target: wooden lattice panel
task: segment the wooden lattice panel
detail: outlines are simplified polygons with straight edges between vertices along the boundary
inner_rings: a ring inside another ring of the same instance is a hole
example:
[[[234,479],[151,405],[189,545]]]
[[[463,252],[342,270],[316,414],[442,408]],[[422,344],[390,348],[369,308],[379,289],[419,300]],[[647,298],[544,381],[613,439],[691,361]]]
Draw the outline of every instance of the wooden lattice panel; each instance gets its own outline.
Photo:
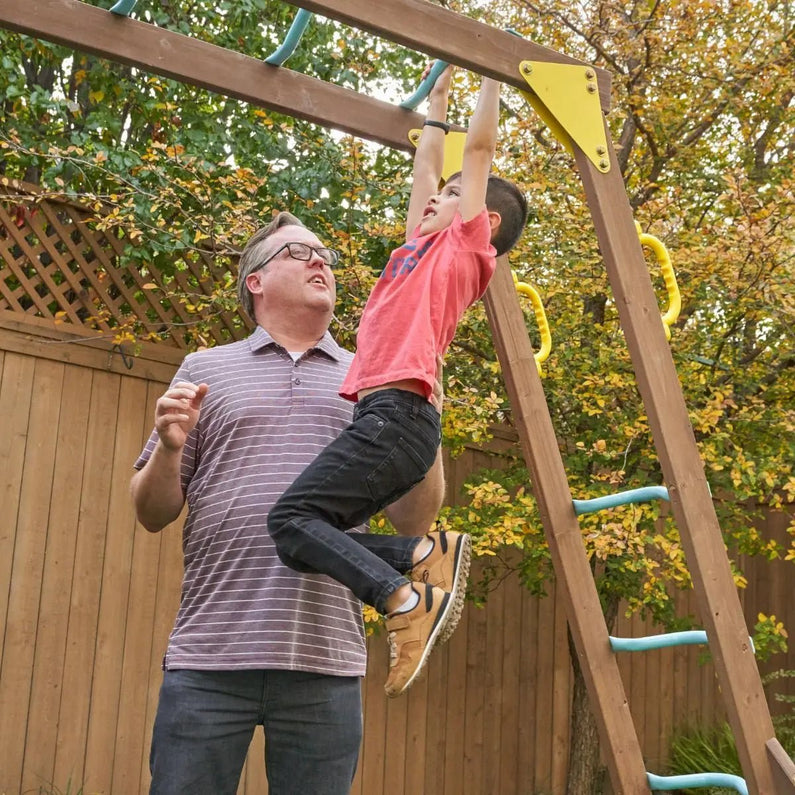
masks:
[[[165,276],[151,269],[144,273],[133,267],[124,267],[123,251],[129,242],[121,228],[100,231],[94,222],[97,214],[73,203],[41,194],[35,187],[10,180],[8,185],[0,185],[0,308],[16,313],[94,329],[104,335],[115,336],[128,332],[139,338],[153,334],[166,343],[186,349],[194,337],[192,331],[201,324],[217,344],[244,336],[252,326],[242,313],[222,312],[211,317],[189,311],[185,301],[177,299],[174,294],[212,295],[212,283],[223,275],[208,252],[196,263],[181,262],[174,275]]]

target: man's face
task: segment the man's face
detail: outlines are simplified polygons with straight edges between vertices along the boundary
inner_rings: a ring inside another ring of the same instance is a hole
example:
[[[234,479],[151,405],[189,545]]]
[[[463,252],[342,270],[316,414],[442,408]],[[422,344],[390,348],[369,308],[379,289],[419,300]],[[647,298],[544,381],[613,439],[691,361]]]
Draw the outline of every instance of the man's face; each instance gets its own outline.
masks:
[[[336,285],[332,270],[314,250],[309,260],[300,260],[292,257],[286,246],[274,256],[264,267],[247,277],[247,284],[257,303],[257,293],[262,297],[258,300],[267,312],[287,312],[313,309],[331,316],[336,301]],[[269,244],[263,259],[267,258],[287,243],[303,243],[316,248],[323,248],[324,244],[309,229],[293,225],[281,227],[267,239]]]
[[[460,181],[456,179],[447,182],[441,191],[431,196],[424,210],[420,226],[420,234],[424,235],[439,231],[451,225],[459,206],[461,189]]]

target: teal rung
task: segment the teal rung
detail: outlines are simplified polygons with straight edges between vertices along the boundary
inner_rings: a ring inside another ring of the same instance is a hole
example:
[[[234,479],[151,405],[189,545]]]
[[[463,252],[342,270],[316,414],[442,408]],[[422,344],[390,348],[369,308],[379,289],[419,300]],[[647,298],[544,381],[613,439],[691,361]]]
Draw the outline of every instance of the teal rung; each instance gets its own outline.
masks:
[[[586,500],[572,500],[575,512],[578,516],[583,514],[595,512],[627,504],[649,502],[655,499],[669,500],[668,489],[662,486],[652,486],[620,492],[602,497]]]
[[[416,91],[407,99],[400,103],[400,107],[409,110],[414,110],[429,94],[437,79],[448,65],[447,63],[441,60],[436,60],[425,79],[421,82]]]
[[[113,13],[122,16],[128,16],[135,7],[137,0],[118,0],[109,10]]]
[[[287,34],[281,45],[270,55],[265,59],[265,63],[273,65],[280,66],[293,54],[313,14],[305,9],[299,9]]]
[[[648,783],[652,791],[669,791],[689,788],[718,787],[733,789],[742,795],[748,795],[748,789],[744,779],[735,775],[719,773],[709,773],[668,776],[658,776],[647,772]]]
[[[619,638],[611,636],[609,638],[612,649],[617,652],[622,651],[632,652],[637,651],[644,651],[680,645],[694,645],[707,644],[707,633],[702,630],[694,630],[631,638]]]
[[[670,633],[663,633],[658,635],[633,638],[620,638],[609,635],[609,640],[613,651],[618,652],[624,651],[629,652],[644,651],[680,645],[706,645],[708,641],[706,632],[702,630],[692,630]],[[755,655],[755,649],[753,639],[749,635],[749,646]]]

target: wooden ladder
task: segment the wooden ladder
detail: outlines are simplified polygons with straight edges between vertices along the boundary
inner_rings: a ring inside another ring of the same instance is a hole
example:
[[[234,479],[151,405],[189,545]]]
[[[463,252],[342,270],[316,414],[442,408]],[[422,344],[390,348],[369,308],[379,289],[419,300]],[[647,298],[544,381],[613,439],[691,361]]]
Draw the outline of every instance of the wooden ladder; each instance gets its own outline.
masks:
[[[795,765],[777,742],[714,508],[631,211],[612,145],[607,146],[611,169],[599,171],[576,145],[574,152],[630,353],[694,586],[700,617],[709,641],[730,724],[734,734],[748,791],[762,795],[792,795],[795,791]],[[647,773],[584,546],[555,433],[507,259],[503,256],[484,299],[521,443],[565,606],[567,617],[599,729],[601,743],[615,793],[631,795],[649,792],[653,785]]]

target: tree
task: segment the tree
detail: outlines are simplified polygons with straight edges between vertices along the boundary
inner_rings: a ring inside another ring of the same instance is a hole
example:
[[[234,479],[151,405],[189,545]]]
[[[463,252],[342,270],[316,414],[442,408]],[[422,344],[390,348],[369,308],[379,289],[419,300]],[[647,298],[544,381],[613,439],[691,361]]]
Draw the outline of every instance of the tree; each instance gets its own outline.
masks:
[[[665,4],[599,1],[574,7],[563,0],[499,0],[483,10],[478,0],[460,0],[457,9],[604,68],[613,74],[612,134],[636,219],[671,249],[684,304],[670,343],[731,556],[754,554],[795,560],[795,546],[782,550],[755,532],[749,503],[780,507],[795,500],[793,381],[793,117],[793,33],[791,12],[784,2],[685,0]],[[137,243],[128,249],[128,267],[178,269],[182,259],[208,250],[230,264],[247,236],[274,209],[291,209],[344,251],[337,333],[349,346],[372,279],[400,234],[409,159],[296,121],[23,37],[0,33],[3,43],[2,99],[3,172],[110,208],[109,222],[137,230]],[[517,93],[505,91],[498,168],[531,196],[530,226],[512,260],[518,273],[542,292],[556,345],[544,369],[545,388],[573,493],[583,497],[661,483],[661,474],[578,179],[569,156]],[[691,584],[676,528],[655,503],[582,518],[583,535],[608,623],[612,624],[622,603],[672,629],[691,620],[673,613],[672,590]],[[470,506],[446,511],[443,522],[475,532],[477,549],[495,560],[481,591],[499,574],[504,548],[516,549],[522,582],[539,594],[553,575],[524,466],[519,460],[506,472],[480,474],[469,487]],[[360,90],[381,90],[397,101],[415,88],[424,58],[327,21],[316,20],[289,64],[292,68]],[[446,362],[445,442],[454,450],[487,437],[490,425],[512,421],[483,310],[471,309]],[[258,0],[242,2],[141,3],[135,12],[167,26],[264,58],[275,48],[289,25],[289,7]],[[589,715],[574,655],[575,685],[569,793],[590,792],[599,758]],[[476,77],[457,73],[452,117],[462,122],[475,93]],[[760,625],[760,634],[781,646],[784,639],[773,615]],[[218,284],[217,301],[230,300],[230,284]],[[198,330],[192,344],[205,344]]]

